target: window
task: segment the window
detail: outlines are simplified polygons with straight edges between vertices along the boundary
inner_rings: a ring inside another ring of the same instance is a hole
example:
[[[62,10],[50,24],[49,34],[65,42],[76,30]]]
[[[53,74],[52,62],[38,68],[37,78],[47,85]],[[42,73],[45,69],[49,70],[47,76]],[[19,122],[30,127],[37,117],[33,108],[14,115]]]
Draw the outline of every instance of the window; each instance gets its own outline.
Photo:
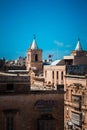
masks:
[[[53,115],[47,114],[43,114],[45,115],[42,115],[40,119],[37,120],[38,128],[37,130],[55,130],[55,119],[51,116]]]
[[[15,122],[16,124],[15,120],[16,122],[15,117],[15,116],[18,111],[19,110],[13,109],[8,109],[3,111],[4,115],[5,119],[4,117],[5,121],[4,119],[5,123],[4,121],[4,130],[15,130],[16,129]]]
[[[56,77],[58,80],[58,70],[56,73]]]
[[[14,90],[14,85],[12,84],[7,84],[7,90],[10,91]]]
[[[54,71],[52,71],[52,77],[54,80]]]
[[[45,79],[47,76],[47,71],[45,71]]]
[[[69,92],[67,88],[66,90],[66,99],[70,98],[69,97]]]
[[[72,95],[72,104],[75,109],[80,110],[81,108],[81,102],[82,100],[81,96]]]
[[[13,124],[14,126],[14,120],[13,115],[9,114],[8,114],[6,118],[6,130],[14,130]]]
[[[72,123],[77,125],[80,126],[82,125],[82,114],[80,113],[72,112]]]
[[[61,73],[61,80],[63,80],[63,70]]]
[[[81,102],[81,96],[72,95],[72,102],[76,102],[77,103]]]
[[[35,54],[35,61],[38,61],[38,56],[39,55]]]

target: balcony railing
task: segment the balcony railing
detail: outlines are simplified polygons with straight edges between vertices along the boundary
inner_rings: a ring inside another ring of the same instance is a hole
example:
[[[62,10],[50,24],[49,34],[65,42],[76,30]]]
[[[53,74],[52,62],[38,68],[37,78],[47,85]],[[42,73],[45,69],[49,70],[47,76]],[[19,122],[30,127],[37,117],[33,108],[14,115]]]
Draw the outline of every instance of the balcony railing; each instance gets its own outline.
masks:
[[[81,114],[73,112],[72,113],[72,123],[77,125],[80,126],[82,125],[82,114],[80,113]]]

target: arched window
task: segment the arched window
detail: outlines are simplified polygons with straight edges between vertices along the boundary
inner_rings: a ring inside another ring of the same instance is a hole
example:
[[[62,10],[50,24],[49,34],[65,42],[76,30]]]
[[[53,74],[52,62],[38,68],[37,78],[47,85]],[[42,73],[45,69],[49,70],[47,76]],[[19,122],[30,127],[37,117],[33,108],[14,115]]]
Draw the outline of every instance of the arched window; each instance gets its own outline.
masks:
[[[35,54],[35,61],[38,61],[38,56],[39,55]]]

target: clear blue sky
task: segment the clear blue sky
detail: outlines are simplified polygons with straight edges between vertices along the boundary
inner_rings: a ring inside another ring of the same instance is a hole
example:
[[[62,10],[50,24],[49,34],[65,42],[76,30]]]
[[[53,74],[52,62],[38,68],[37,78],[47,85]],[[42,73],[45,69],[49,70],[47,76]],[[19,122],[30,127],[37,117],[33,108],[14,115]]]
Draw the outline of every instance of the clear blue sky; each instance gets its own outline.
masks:
[[[33,34],[36,34],[36,38],[39,48],[43,50],[43,57],[45,60],[48,56],[48,54],[52,54],[53,55],[53,59],[59,59],[63,57],[65,55],[69,55],[71,51],[75,48],[78,38],[79,37],[80,37],[81,43],[84,50],[87,50],[87,0],[0,0],[0,58],[4,57],[7,59],[15,59],[20,56],[24,56],[26,55],[26,51],[29,47],[33,39]]]

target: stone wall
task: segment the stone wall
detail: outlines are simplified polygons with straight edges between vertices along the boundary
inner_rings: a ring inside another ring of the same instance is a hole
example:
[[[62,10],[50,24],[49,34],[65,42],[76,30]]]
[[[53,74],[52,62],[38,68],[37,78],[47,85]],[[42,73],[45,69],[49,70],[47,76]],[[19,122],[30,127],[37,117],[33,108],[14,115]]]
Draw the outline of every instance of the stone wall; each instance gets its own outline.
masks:
[[[37,119],[43,114],[52,114],[52,115],[54,118],[56,122],[55,127],[56,125],[56,130],[61,130],[65,129],[63,127],[64,120],[63,122],[64,118],[63,120],[64,117],[63,108],[64,103],[63,102],[64,98],[63,100],[63,94],[54,93],[53,95],[53,93],[49,94],[44,93],[40,94],[41,93],[36,93],[34,94],[19,95],[15,95],[11,96],[12,95],[6,96],[0,96],[0,130],[5,130],[5,116],[4,111],[9,110],[13,110],[15,111],[16,109],[15,120],[15,130],[38,130],[37,125]],[[52,106],[52,111],[47,110],[47,111],[40,110],[39,108],[35,107],[36,102],[38,101],[41,100],[48,101],[48,104],[51,100],[51,102],[55,102],[56,100],[56,105],[54,104],[53,108]]]

